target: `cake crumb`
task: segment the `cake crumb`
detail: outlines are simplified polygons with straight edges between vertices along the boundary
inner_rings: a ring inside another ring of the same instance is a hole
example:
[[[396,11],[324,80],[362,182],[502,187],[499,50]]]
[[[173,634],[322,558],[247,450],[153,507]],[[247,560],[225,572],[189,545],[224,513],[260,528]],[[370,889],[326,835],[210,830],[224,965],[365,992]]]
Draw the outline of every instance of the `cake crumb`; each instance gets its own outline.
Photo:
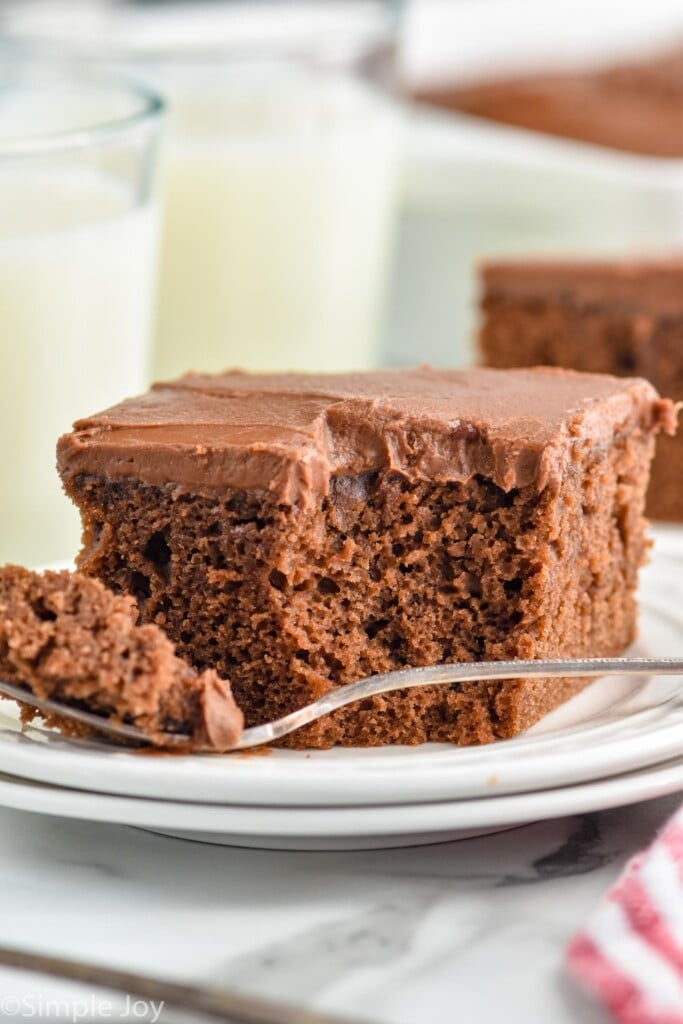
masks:
[[[199,672],[176,655],[174,645],[157,625],[137,625],[138,609],[133,597],[116,594],[99,581],[70,571],[35,572],[9,564],[0,569],[0,675],[10,684],[21,686],[40,699],[47,699],[99,715],[110,723],[137,726],[157,749],[170,745],[169,736],[186,739],[182,751],[208,747],[217,751],[233,748],[242,733],[243,717],[235,702],[228,683],[211,670]],[[22,703],[21,721],[30,722],[38,715],[67,736],[90,736],[96,730],[66,717],[43,713]]]

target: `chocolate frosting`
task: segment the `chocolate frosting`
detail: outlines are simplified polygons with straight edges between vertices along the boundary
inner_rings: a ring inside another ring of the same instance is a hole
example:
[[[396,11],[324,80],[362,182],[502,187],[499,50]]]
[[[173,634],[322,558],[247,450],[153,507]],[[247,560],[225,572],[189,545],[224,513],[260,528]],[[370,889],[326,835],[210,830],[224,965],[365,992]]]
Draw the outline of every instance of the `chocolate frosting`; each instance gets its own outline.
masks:
[[[461,482],[481,473],[507,491],[519,486],[558,487],[575,445],[585,443],[607,447],[616,433],[639,424],[648,430],[674,429],[675,411],[647,382],[544,368],[528,370],[441,370],[425,368],[339,375],[253,375],[235,371],[213,376],[190,374],[175,382],[156,384],[150,392],[80,421],[58,443],[58,467],[65,483],[80,473],[115,479],[136,478],[149,485],[210,494],[224,488],[270,491],[281,504],[309,506],[328,491],[331,477],[380,470],[395,471],[412,481]]]

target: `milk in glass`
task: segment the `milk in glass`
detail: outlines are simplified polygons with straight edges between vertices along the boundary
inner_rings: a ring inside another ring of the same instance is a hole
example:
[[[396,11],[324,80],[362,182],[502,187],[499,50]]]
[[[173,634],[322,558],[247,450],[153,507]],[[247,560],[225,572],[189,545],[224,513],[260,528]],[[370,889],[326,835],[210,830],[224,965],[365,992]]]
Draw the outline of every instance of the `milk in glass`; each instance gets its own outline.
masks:
[[[398,129],[394,110],[370,88],[349,79],[287,66],[236,67],[194,80],[169,80],[170,122],[165,169],[163,242],[154,370],[156,377],[168,378],[190,369],[216,371],[233,365],[256,369],[346,370],[376,363],[395,216]]]
[[[150,204],[133,208],[121,184],[99,171],[50,164],[33,169],[20,162],[0,170],[0,309],[2,313],[2,340],[0,344],[0,436],[2,447],[0,474],[0,563],[10,560],[31,565],[72,559],[78,548],[78,516],[61,489],[55,466],[55,442],[76,418],[106,407],[143,387],[151,323],[155,253],[156,213]]]

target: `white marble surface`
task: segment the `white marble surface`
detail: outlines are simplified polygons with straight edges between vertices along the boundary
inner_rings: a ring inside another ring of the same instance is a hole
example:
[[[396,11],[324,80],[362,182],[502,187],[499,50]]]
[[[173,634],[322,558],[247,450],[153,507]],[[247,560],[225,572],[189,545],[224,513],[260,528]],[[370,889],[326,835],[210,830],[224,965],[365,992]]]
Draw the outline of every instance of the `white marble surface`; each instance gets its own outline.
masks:
[[[571,988],[562,971],[563,947],[632,853],[645,844],[681,799],[680,795],[599,814],[560,819],[468,841],[414,849],[345,853],[279,853],[194,844],[119,826],[84,823],[0,810],[0,943],[219,987],[229,985],[355,1019],[386,1024],[500,1024],[582,1024],[606,1019]],[[0,1021],[59,1019],[57,1003],[81,1013],[86,992],[21,973],[0,970]],[[134,1019],[122,1003],[120,1009],[106,1010],[106,1019]],[[86,1019],[105,1019],[96,998]],[[17,999],[24,1002],[23,1012],[15,1012]],[[159,1020],[174,1019],[166,1009]]]

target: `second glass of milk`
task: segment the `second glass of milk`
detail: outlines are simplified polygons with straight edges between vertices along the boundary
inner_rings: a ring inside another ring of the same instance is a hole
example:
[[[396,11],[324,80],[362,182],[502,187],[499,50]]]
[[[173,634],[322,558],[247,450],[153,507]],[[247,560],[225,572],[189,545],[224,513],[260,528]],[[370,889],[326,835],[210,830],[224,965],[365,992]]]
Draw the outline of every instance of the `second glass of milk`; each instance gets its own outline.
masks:
[[[158,129],[163,104],[152,92],[106,77],[54,67],[49,71],[28,61],[0,60],[0,304],[3,336],[0,344],[0,560],[34,565],[73,559],[78,547],[78,516],[62,492],[55,466],[55,447],[58,436],[69,429],[73,421],[141,390],[145,383],[153,312],[158,226],[155,192]]]
[[[237,62],[169,79],[170,128],[164,178],[165,208],[154,374],[168,378],[189,369],[216,370],[234,365],[257,369],[343,370],[370,366],[376,361],[393,234],[396,197],[397,121],[386,100],[358,80],[287,61]]]

